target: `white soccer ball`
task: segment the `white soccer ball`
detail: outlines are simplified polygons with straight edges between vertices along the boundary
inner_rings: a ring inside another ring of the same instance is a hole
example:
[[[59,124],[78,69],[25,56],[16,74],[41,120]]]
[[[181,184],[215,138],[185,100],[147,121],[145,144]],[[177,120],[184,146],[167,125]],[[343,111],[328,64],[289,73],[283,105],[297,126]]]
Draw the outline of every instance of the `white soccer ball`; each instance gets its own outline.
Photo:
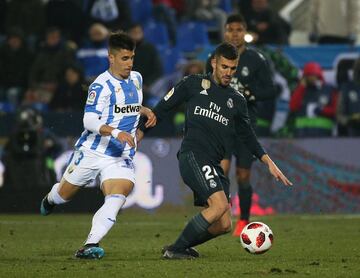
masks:
[[[255,254],[260,254],[264,253],[270,249],[272,245],[274,238],[273,234],[270,228],[265,224],[261,222],[252,222],[245,226],[240,235],[240,241],[244,249],[250,253]]]

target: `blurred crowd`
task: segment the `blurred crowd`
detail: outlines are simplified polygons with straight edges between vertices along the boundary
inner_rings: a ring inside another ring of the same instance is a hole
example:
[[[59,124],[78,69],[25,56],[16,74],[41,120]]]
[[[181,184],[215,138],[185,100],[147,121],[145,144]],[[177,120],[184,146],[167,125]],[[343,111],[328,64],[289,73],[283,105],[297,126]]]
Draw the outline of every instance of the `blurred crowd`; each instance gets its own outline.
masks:
[[[200,56],[222,40],[225,20],[228,14],[242,12],[248,25],[249,41],[261,50],[272,64],[274,78],[278,86],[278,98],[270,103],[259,103],[259,133],[263,136],[288,136],[305,137],[341,135],[360,136],[360,61],[353,62],[346,70],[345,77],[335,87],[327,84],[321,66],[313,60],[300,71],[278,50],[267,45],[288,45],[291,32],[291,24],[282,18],[272,7],[272,2],[282,2],[267,0],[73,0],[0,0],[0,112],[5,113],[15,113],[20,106],[30,107],[42,113],[82,111],[87,94],[87,88],[94,78],[108,68],[107,37],[111,31],[124,30],[137,42],[136,55],[133,69],[142,73],[144,81],[144,104],[151,107],[175,84],[185,75],[204,72],[204,60]],[[312,10],[320,19],[309,32],[311,39],[319,43],[354,43],[357,32],[357,6],[346,6],[352,14],[348,29],[339,24],[327,32],[322,18],[332,17],[321,9],[326,1],[318,0]],[[177,130],[181,130],[184,116],[179,112],[174,115],[173,122]],[[344,20],[351,15],[346,12],[339,20]]]

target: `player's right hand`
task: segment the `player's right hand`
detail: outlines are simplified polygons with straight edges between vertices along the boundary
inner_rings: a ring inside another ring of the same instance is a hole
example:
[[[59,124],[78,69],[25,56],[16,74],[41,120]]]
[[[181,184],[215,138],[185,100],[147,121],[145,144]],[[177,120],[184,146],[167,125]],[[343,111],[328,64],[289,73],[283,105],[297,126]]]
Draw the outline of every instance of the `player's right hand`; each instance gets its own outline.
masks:
[[[293,184],[282,172],[277,166],[276,164],[272,162],[268,165],[270,173],[274,176],[277,181],[281,181],[284,185],[288,186],[292,186]]]
[[[127,132],[126,132],[123,131],[118,134],[117,140],[124,144],[124,143],[128,143],[131,147],[135,147],[135,145],[134,138]]]

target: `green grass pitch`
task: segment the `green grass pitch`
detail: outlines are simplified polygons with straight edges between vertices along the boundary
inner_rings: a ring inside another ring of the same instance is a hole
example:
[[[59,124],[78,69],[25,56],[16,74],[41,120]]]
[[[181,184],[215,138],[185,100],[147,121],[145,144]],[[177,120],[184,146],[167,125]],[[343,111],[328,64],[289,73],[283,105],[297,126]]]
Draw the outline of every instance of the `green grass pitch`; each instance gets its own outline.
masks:
[[[292,215],[252,218],[270,225],[274,233],[274,244],[271,250],[262,255],[251,255],[243,250],[237,238],[226,235],[197,247],[203,257],[192,261],[169,261],[161,259],[160,250],[163,245],[172,242],[194,211],[173,211],[150,213],[133,210],[127,210],[118,216],[117,223],[100,245],[105,249],[105,257],[100,260],[78,260],[73,257],[74,252],[81,246],[89,230],[92,216],[88,214],[56,214],[45,217],[34,215],[0,215],[0,277],[168,277],[315,277],[360,277],[360,215],[326,215],[320,216]]]

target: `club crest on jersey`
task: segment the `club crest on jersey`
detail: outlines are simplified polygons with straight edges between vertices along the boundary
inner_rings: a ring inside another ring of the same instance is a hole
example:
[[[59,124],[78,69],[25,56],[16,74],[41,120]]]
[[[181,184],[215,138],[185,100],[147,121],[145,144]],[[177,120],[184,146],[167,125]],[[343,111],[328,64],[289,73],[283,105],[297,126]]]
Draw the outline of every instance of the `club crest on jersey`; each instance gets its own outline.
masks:
[[[227,104],[228,108],[231,108],[229,109],[233,108],[234,104],[233,106],[233,102],[232,98],[230,98],[227,100]]]
[[[97,95],[96,91],[92,90],[91,92],[90,90],[87,100],[87,104],[94,104],[95,99],[96,97],[96,93]]]
[[[246,66],[242,68],[241,73],[242,76],[248,76],[249,75],[249,71],[248,66],[247,68]]]
[[[67,172],[70,174],[74,171],[75,167],[76,166],[72,165],[70,167],[69,165]]]
[[[173,88],[164,96],[164,100],[166,101],[172,96],[174,92],[174,88]]]
[[[202,79],[202,81],[201,85],[204,90],[206,90],[210,88],[211,84],[210,80],[204,79]]]
[[[212,179],[209,181],[210,185],[211,188],[215,188],[217,185],[216,181]]]
[[[140,90],[140,84],[138,80],[136,79],[134,80],[133,81],[133,82],[137,90]]]

